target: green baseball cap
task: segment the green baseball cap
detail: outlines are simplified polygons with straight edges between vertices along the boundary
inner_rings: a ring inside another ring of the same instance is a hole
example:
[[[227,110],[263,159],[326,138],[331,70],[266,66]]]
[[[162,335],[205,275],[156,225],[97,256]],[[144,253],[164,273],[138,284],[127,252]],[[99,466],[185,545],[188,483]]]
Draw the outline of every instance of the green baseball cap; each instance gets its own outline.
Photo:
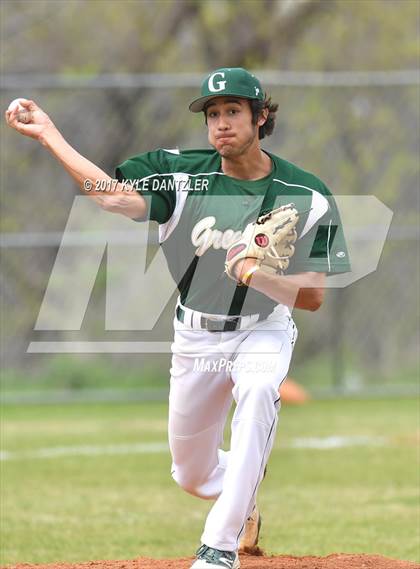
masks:
[[[220,68],[209,74],[204,80],[201,87],[201,96],[193,101],[189,106],[190,111],[194,112],[198,112],[202,111],[205,105],[209,100],[219,96],[226,96],[231,95],[243,98],[251,99],[264,100],[264,94],[259,80],[252,74],[242,68]]]

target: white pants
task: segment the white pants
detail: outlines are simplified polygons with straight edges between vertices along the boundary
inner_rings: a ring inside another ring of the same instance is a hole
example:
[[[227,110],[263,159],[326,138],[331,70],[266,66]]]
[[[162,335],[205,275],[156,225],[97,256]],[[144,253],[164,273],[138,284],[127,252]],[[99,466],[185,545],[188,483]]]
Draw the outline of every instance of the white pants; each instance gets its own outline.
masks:
[[[280,404],[278,389],[287,374],[297,333],[294,323],[290,316],[275,311],[271,316],[248,329],[231,332],[211,332],[194,329],[174,319],[175,335],[173,346],[169,408],[169,441],[172,458],[172,477],[183,489],[198,497],[216,500],[207,518],[201,541],[211,547],[226,551],[235,551],[246,520],[254,506],[259,485],[274,442]],[[237,405],[232,421],[230,451],[221,450],[224,427],[233,399]]]

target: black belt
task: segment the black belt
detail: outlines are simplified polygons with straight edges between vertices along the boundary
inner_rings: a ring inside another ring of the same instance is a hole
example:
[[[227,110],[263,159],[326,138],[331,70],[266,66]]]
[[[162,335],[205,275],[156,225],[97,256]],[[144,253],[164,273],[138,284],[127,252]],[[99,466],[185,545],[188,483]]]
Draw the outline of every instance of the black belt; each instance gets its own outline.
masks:
[[[242,316],[233,317],[229,317],[229,320],[218,320],[201,316],[200,323],[201,329],[206,330],[212,332],[217,332],[234,331],[241,327],[240,326],[242,320]],[[186,311],[182,307],[178,305],[176,309],[176,315],[178,320],[182,323],[184,323]],[[258,322],[269,315],[267,314],[263,315],[259,314]]]

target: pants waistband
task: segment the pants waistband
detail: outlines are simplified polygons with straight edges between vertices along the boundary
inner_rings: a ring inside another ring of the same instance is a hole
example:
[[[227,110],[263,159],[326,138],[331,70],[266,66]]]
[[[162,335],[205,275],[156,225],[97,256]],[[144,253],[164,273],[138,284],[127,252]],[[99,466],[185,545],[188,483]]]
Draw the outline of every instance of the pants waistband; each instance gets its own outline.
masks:
[[[263,319],[267,317],[267,315],[257,314],[242,316],[220,316],[216,315],[212,316],[206,315],[198,311],[193,310],[178,304],[176,308],[176,316],[179,321],[192,327],[193,329],[206,330],[210,332],[220,332],[240,330],[245,329]]]

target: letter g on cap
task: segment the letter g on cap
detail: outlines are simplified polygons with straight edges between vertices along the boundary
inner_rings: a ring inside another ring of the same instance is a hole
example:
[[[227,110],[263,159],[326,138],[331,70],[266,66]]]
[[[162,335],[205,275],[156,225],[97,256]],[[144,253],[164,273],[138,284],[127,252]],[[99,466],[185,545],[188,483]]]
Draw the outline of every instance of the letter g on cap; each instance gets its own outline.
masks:
[[[223,72],[215,72],[209,77],[208,84],[209,91],[213,92],[217,92],[222,91],[225,89],[226,85],[226,80],[222,81],[221,80],[217,81],[215,86],[215,80],[216,76],[219,76],[223,78],[225,77],[225,73]]]

